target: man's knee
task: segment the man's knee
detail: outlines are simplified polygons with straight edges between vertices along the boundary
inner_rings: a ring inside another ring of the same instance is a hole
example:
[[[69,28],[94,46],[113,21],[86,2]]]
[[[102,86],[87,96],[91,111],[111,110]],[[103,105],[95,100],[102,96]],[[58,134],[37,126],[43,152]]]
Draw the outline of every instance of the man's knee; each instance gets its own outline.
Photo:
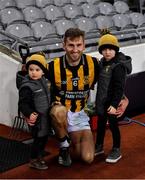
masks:
[[[60,105],[57,105],[53,106],[50,112],[50,117],[51,115],[52,120],[54,123],[61,124],[65,121],[66,121],[67,117],[67,110],[65,106]]]
[[[94,158],[94,154],[90,153],[86,153],[86,154],[82,156],[82,160],[87,163],[89,164],[93,162]]]

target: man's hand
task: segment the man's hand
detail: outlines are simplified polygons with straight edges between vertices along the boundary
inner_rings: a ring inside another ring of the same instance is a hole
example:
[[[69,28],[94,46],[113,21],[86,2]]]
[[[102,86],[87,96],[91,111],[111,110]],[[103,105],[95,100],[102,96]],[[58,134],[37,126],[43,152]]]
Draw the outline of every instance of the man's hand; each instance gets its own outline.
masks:
[[[129,101],[127,97],[125,97],[125,98],[121,100],[116,112],[117,118],[121,117],[125,111],[129,103]]]
[[[107,113],[112,115],[116,115],[116,108],[112,107],[114,106],[109,106],[108,110],[107,108]]]

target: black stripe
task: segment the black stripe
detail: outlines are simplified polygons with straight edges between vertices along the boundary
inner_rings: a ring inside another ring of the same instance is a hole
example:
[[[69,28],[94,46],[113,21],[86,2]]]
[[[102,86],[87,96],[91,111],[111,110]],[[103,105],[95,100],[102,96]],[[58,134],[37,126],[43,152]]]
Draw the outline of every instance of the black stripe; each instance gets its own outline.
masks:
[[[64,67],[63,62],[64,57],[62,56],[60,59],[60,77],[61,75],[60,79],[61,77],[61,82],[67,81],[66,80],[66,71]],[[61,90],[65,92],[67,89],[67,87],[66,83],[61,83]],[[65,93],[62,97],[61,95],[61,102],[64,106],[65,104]]]
[[[78,91],[78,81],[77,79],[77,84],[75,87],[74,83],[75,79],[73,82],[73,79],[78,78],[78,68],[74,68],[73,70],[72,77],[73,87],[73,91]],[[71,100],[71,111],[74,112],[75,112],[76,108],[77,108],[76,103],[77,100]]]
[[[98,79],[99,71],[99,65],[97,59],[94,57],[92,57],[94,65],[94,80],[92,84],[92,87],[90,88],[94,88],[94,86],[96,83]]]
[[[83,55],[84,61],[83,69],[84,71],[84,78],[89,76],[89,69],[87,60],[86,55]],[[82,108],[84,108],[85,104],[85,100],[83,99],[82,98],[81,103]],[[89,88],[89,84],[85,84],[84,86],[84,90],[88,90]]]

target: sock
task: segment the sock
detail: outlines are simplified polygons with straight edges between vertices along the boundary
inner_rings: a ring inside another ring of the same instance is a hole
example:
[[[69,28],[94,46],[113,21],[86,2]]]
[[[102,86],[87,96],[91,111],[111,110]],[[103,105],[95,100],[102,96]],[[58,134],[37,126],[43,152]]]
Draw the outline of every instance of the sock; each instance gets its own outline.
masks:
[[[64,137],[59,139],[60,143],[60,148],[67,147],[69,147],[70,143],[69,142],[69,137],[67,136]]]

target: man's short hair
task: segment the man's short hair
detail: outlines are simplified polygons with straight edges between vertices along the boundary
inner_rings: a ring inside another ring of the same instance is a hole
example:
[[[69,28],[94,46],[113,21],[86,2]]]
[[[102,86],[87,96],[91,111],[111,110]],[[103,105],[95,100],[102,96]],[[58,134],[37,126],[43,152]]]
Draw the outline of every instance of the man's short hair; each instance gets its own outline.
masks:
[[[78,28],[71,28],[67,29],[64,35],[64,42],[66,42],[66,39],[69,38],[71,39],[69,40],[72,40],[77,37],[80,37],[81,36],[84,40],[85,36],[85,32],[81,30]]]

